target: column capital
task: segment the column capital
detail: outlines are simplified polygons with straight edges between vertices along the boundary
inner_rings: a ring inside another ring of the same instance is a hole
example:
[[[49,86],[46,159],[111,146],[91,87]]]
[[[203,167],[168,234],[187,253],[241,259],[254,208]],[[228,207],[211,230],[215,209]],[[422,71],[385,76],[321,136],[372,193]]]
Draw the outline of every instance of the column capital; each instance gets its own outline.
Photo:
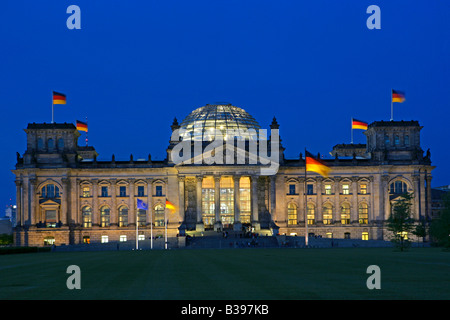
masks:
[[[198,175],[195,177],[197,182],[202,182],[203,180],[203,176],[202,175]]]
[[[186,177],[184,176],[178,176],[178,181],[181,182],[185,182]]]

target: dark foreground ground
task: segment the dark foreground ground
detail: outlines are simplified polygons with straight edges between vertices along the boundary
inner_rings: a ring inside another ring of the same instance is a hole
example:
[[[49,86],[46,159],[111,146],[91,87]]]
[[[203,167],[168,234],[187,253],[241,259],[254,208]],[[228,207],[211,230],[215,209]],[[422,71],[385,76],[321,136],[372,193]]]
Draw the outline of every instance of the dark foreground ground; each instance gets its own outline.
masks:
[[[214,249],[75,252],[56,252],[0,255],[0,300],[21,299],[107,299],[206,300],[268,300],[333,299],[422,299],[441,300],[450,298],[450,253],[438,248],[413,248],[406,252],[399,252],[392,248],[331,248],[327,249],[281,248],[244,248],[240,249]],[[72,275],[66,272],[69,265],[76,265],[80,268],[81,290],[69,290],[65,282]],[[366,281],[372,275],[366,272],[369,265],[377,265],[380,269],[381,289],[368,290]]]

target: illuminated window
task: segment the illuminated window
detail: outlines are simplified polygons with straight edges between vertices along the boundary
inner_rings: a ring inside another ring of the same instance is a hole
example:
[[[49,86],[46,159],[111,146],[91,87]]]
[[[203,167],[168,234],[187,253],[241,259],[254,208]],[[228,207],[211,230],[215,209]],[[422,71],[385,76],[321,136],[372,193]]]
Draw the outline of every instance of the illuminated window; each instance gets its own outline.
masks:
[[[367,194],[367,184],[361,184],[360,187],[360,194]]]
[[[204,177],[202,183],[202,218],[205,228],[208,229],[212,228],[215,222],[215,194],[214,181],[213,177]]]
[[[230,177],[222,177],[220,181],[220,211],[221,221],[224,227],[228,227],[229,225],[234,223],[234,192],[233,179]]]
[[[240,215],[241,223],[246,224],[252,223],[251,222],[251,199],[250,178],[248,177],[241,177],[239,186],[240,186],[239,194],[240,198]]]
[[[342,194],[347,195],[349,194],[349,184],[343,184],[342,187]]]
[[[119,227],[124,227],[128,226],[128,208],[124,206],[121,206],[119,209]]]
[[[309,225],[313,225],[315,222],[315,206],[313,204],[309,203],[308,205],[307,203],[307,224]]]
[[[358,212],[359,216],[359,223],[362,224],[368,224],[368,207],[367,203],[363,203],[365,202],[359,204]]]
[[[368,232],[362,232],[362,240],[369,240],[369,236]]]
[[[90,197],[90,187],[82,187],[82,197]]]
[[[403,238],[403,240],[408,240],[408,232],[405,231],[397,233],[397,235],[401,238]]]
[[[109,239],[110,238],[106,235],[102,235],[101,238],[101,243],[108,243]]]
[[[145,235],[141,234],[139,235],[138,236],[138,241],[146,240],[145,239]]]
[[[47,236],[49,237],[45,237],[44,240],[44,245],[47,246],[55,244],[55,238],[51,236]]]
[[[332,206],[330,203],[325,203],[323,206],[323,212],[322,210],[323,216],[323,224],[331,224],[332,222],[333,207]]]
[[[146,215],[146,211],[147,210],[139,209],[137,211],[137,220],[138,226],[145,226],[146,224],[146,219],[147,219]]]
[[[155,226],[164,226],[164,218],[165,208],[163,205],[159,204],[155,206]]]
[[[333,238],[333,233],[329,232],[326,233],[326,238]]]
[[[332,186],[329,184],[325,184],[325,194],[327,195],[331,195],[332,193]]]
[[[88,244],[90,244],[90,236],[83,236],[83,243]]]
[[[288,225],[296,225],[297,223],[297,206],[294,204],[293,203],[289,203],[288,206]]]
[[[86,206],[82,208],[82,214],[83,226],[84,228],[88,228],[92,227],[92,215],[91,208],[92,207]]]
[[[350,222],[350,205],[347,203],[343,203],[341,206],[341,224],[349,224]]]
[[[119,241],[122,242],[126,242],[127,240],[127,236],[125,235],[120,235],[119,237]]]
[[[45,218],[46,226],[49,227],[56,227],[57,223],[57,214],[56,210],[45,210]]]
[[[108,207],[104,206],[100,208],[101,222],[101,227],[109,227],[110,225],[110,210]]]

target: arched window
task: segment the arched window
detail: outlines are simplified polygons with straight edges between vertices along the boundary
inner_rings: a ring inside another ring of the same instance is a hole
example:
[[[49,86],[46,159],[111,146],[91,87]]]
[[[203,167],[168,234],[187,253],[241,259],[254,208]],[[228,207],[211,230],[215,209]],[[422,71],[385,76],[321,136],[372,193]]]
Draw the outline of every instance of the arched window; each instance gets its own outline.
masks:
[[[49,199],[58,198],[60,197],[59,190],[59,189],[56,185],[52,184],[48,184],[41,188],[41,198]]]
[[[310,203],[308,204],[307,205],[307,221],[308,225],[313,225],[315,222],[315,208],[314,204]]]
[[[293,203],[289,203],[288,206],[288,225],[296,225],[297,223],[297,206]]]
[[[157,205],[156,205],[154,209],[155,211],[155,226],[164,226],[164,216],[165,208],[163,205],[159,204]]]
[[[44,147],[42,138],[38,138],[37,143],[37,148],[38,150],[42,150]]]
[[[367,203],[363,202],[359,204],[358,212],[359,218],[359,224],[368,224],[368,207]]]
[[[341,206],[341,224],[349,224],[350,222],[350,205],[347,203],[343,203]]]
[[[323,224],[331,224],[332,222],[333,207],[332,206],[330,203],[325,203],[323,206],[323,211],[322,209],[323,217]]]
[[[128,208],[124,206],[121,206],[119,209],[119,227],[124,227],[128,226]]]
[[[87,206],[86,206],[82,208],[82,216],[83,226],[84,228],[88,228],[92,227],[92,212],[91,207]]]
[[[393,182],[390,184],[390,194],[398,194],[396,195],[407,193],[407,184],[402,181],[398,180]]]
[[[404,144],[405,146],[409,146],[410,142],[409,139],[409,135],[405,135],[404,140]]]
[[[386,134],[384,138],[385,144],[385,146],[389,146],[390,142],[388,134],[387,136]]]
[[[398,135],[397,134],[394,138],[394,145],[397,146],[400,144],[400,140]]]
[[[100,208],[101,222],[101,227],[109,227],[110,225],[110,209],[106,206],[104,206]]]

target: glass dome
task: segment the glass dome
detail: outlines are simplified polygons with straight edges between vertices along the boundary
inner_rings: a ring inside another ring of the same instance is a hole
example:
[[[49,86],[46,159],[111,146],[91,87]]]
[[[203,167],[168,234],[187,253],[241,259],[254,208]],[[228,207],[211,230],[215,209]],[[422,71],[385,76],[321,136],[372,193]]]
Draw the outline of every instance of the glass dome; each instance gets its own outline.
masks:
[[[256,139],[259,132],[260,126],[256,120],[251,115],[241,108],[228,104],[208,104],[191,112],[180,124],[180,135],[184,138],[191,136],[193,140],[211,141],[215,139],[215,134],[221,134],[224,140],[234,135],[238,140],[252,140]]]

